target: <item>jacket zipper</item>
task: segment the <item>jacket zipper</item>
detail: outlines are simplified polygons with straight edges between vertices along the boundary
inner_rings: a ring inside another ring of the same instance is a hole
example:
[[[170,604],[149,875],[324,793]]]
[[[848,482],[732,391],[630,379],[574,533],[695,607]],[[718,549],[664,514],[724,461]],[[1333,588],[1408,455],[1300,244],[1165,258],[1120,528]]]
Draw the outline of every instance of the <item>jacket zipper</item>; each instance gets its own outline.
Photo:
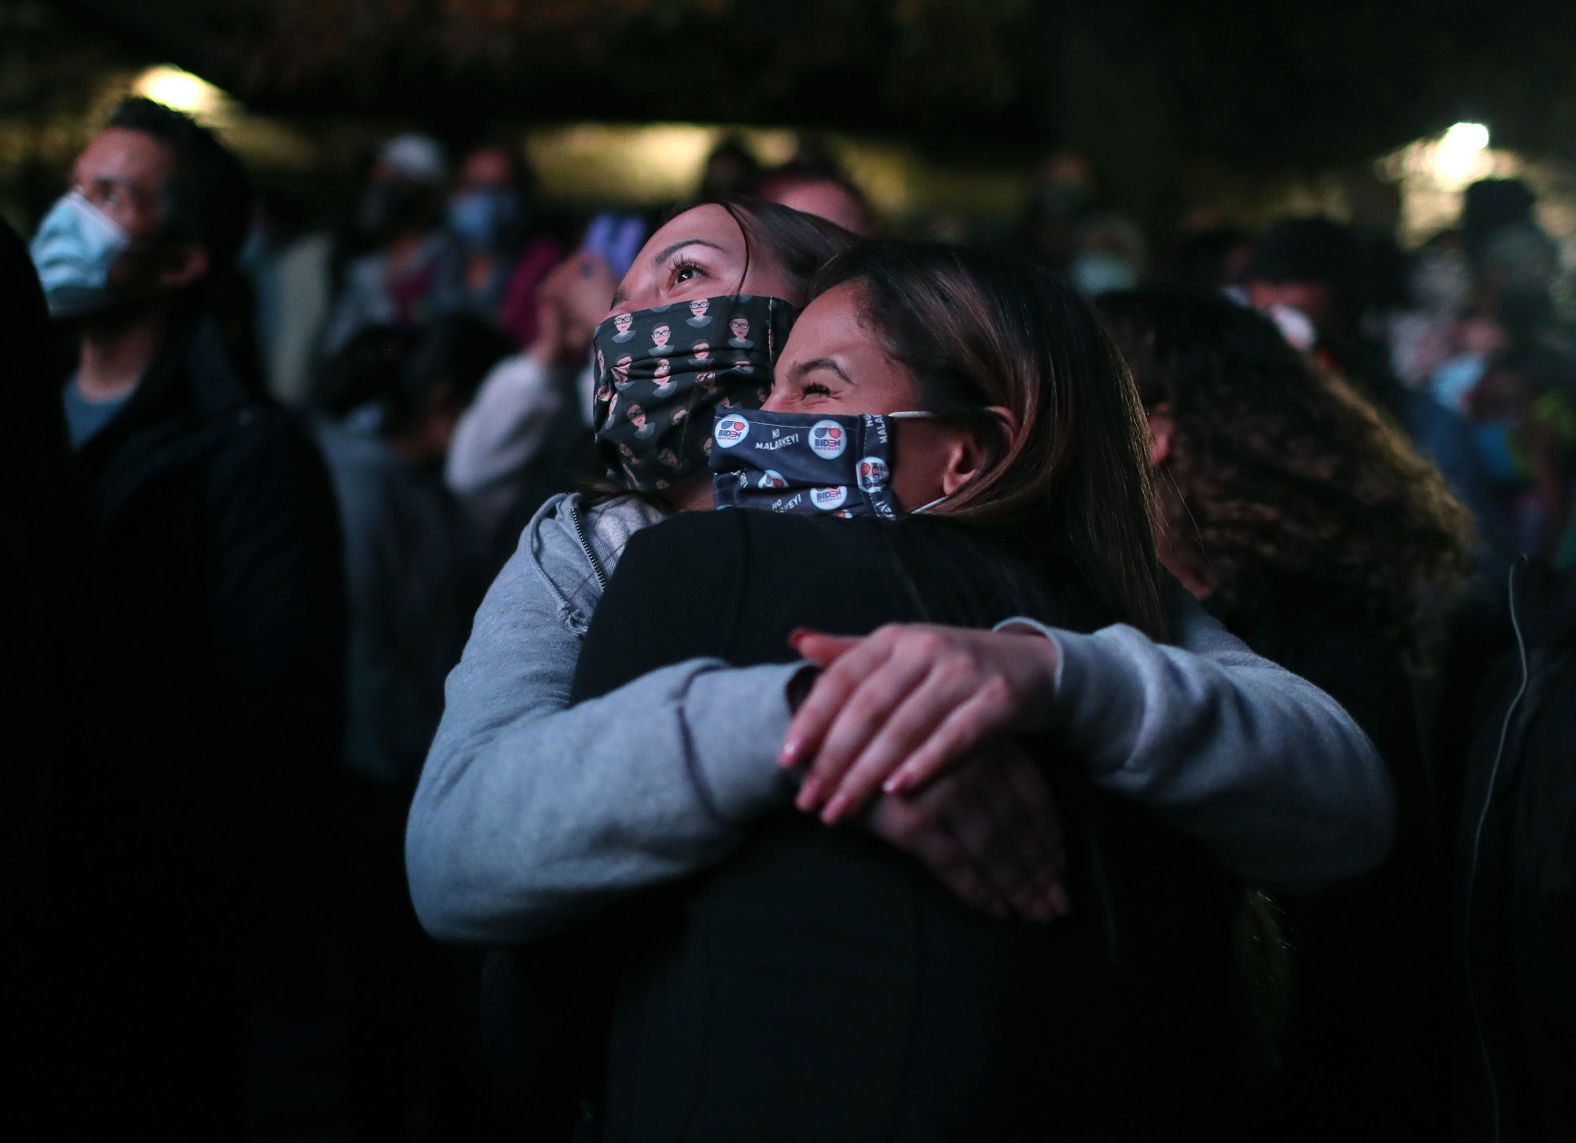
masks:
[[[1491,1139],[1497,1143],[1501,1137],[1500,1096],[1492,1055],[1488,1046],[1475,986],[1472,961],[1473,913],[1483,833],[1490,810],[1510,731],[1526,692],[1530,676],[1528,654],[1518,615],[1515,587],[1518,562],[1510,570],[1508,595],[1511,623],[1516,638],[1521,670],[1521,682],[1507,709],[1495,758],[1489,773],[1487,787],[1474,832],[1469,864],[1464,913],[1463,954],[1469,1007],[1491,1099]]]
[[[591,544],[579,513],[574,504],[568,505],[570,519],[578,540],[602,592],[606,591],[608,584],[607,575]]]

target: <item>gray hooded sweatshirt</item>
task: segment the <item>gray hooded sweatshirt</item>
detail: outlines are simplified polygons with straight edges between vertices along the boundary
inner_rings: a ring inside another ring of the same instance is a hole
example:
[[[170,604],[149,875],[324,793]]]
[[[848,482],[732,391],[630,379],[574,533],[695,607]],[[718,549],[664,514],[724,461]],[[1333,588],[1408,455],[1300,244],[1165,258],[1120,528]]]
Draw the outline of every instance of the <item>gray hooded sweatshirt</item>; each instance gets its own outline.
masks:
[[[775,761],[791,716],[786,686],[803,664],[732,667],[719,660],[696,660],[654,671],[602,697],[570,707],[569,693],[582,639],[616,561],[633,532],[662,518],[662,512],[634,497],[592,506],[573,493],[546,502],[482,602],[461,661],[447,679],[446,709],[425,763],[407,828],[407,864],[413,901],[424,927],[439,940],[513,944],[561,930],[619,898],[720,862],[756,818],[791,801],[792,786]],[[1229,870],[1250,884],[1302,891],[1371,869],[1389,850],[1394,800],[1382,763],[1365,735],[1335,701],[1313,685],[1254,654],[1179,590],[1172,616],[1179,646],[1162,646],[1122,624],[1083,635],[1028,622],[1060,649],[1051,740],[1069,743],[1099,786],[1139,802],[1204,844]]]

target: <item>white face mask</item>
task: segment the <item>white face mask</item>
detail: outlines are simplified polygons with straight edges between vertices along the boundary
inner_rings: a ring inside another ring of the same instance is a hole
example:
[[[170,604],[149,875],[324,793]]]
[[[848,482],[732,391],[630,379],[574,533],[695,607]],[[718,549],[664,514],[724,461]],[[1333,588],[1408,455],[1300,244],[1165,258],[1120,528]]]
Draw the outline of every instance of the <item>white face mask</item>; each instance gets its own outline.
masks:
[[[110,269],[122,255],[139,247],[125,230],[78,191],[71,191],[59,199],[42,221],[29,249],[45,294],[51,317],[77,317],[104,311],[120,300],[122,294],[108,283]]]

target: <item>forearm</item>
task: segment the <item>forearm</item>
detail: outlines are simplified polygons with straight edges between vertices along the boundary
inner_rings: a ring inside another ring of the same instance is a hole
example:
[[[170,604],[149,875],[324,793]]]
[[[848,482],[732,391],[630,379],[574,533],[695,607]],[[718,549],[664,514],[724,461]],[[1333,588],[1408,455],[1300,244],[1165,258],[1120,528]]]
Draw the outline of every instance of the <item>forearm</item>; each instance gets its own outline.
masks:
[[[1227,867],[1248,883],[1283,889],[1308,889],[1373,868],[1387,853],[1394,823],[1394,798],[1382,763],[1369,740],[1340,706],[1320,689],[1258,656],[1220,628],[1199,626],[1184,648],[1158,646],[1129,627],[1111,627],[1087,636],[1040,627],[1059,647],[1053,735],[1084,759],[1096,784],[1145,805],[1169,823],[1199,839]]]
[[[477,491],[518,471],[540,450],[561,400],[551,383],[548,368],[529,352],[505,362],[490,374],[456,425],[446,465],[445,479],[452,491],[462,494]]]
[[[784,689],[794,666],[731,669],[717,661],[694,661],[651,673],[599,699],[567,708],[563,693],[540,695],[501,721],[454,716],[454,687],[465,683],[460,668],[451,682],[451,706],[428,757],[407,827],[407,862],[413,900],[423,925],[439,939],[488,943],[518,942],[549,934],[624,894],[708,867],[729,852],[745,822],[788,799],[786,783],[773,761],[789,716]]]

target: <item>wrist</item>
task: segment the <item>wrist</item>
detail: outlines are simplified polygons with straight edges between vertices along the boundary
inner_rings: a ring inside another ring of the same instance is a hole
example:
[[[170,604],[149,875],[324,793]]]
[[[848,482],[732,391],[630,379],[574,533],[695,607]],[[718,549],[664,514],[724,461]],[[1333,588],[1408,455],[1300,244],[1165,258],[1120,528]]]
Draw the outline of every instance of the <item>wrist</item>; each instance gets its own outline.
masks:
[[[1018,732],[1037,735],[1049,728],[1057,694],[1062,657],[1060,645],[1050,630],[1040,623],[1022,619],[1013,619],[996,626],[995,633],[1018,641],[1013,648],[1013,658],[1019,665],[1014,691],[1019,715]]]

